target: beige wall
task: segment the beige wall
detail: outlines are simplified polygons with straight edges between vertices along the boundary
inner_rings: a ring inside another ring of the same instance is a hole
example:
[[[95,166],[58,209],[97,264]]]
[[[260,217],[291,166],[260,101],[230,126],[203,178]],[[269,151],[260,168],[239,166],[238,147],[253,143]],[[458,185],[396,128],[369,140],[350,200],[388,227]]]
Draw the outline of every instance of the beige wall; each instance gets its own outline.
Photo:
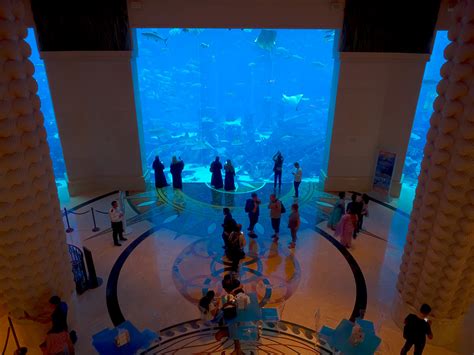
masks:
[[[350,190],[365,191],[371,190],[376,158],[379,150],[386,150],[398,154],[393,178],[392,192],[395,196],[399,194],[401,176],[422,80],[425,64],[429,57],[428,55],[390,53],[340,53],[335,66],[337,80],[333,84],[337,85],[334,107],[334,114],[327,169],[323,174],[324,189],[328,191]]]
[[[144,172],[140,147],[140,136],[135,105],[130,52],[41,52],[46,67],[67,170],[69,189],[72,196],[86,192],[119,189],[128,190],[139,190],[144,188]]]

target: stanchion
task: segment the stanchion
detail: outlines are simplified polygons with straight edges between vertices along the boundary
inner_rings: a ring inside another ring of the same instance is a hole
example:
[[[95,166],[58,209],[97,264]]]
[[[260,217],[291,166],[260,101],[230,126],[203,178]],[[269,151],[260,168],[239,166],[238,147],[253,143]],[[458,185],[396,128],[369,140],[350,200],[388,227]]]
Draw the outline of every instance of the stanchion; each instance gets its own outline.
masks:
[[[70,226],[70,223],[68,217],[68,212],[66,208],[64,208],[64,212],[67,224],[68,229],[67,227],[66,232],[66,233],[70,233],[75,230]]]
[[[91,207],[91,210],[93,222],[94,226],[92,230],[92,232],[96,232],[100,231],[100,229],[98,226],[97,228],[95,216],[94,209],[95,208]]]

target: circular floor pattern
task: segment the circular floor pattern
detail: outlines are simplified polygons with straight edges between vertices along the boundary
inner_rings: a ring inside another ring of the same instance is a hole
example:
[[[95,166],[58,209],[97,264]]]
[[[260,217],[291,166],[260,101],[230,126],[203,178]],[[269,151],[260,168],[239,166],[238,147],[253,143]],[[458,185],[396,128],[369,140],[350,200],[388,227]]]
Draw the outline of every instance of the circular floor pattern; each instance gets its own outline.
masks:
[[[147,191],[143,193],[128,194],[127,199],[130,206],[138,214],[126,221],[128,225],[146,220],[156,225],[131,242],[118,258],[109,275],[106,293],[107,305],[112,322],[116,325],[126,320],[120,309],[117,292],[117,286],[120,272],[126,260],[139,244],[162,227],[176,232],[175,240],[185,235],[200,236],[208,241],[198,240],[183,250],[183,254],[192,259],[202,261],[199,273],[195,270],[196,266],[186,261],[184,257],[178,257],[173,268],[173,278],[178,290],[191,302],[196,302],[207,288],[219,288],[223,273],[230,265],[222,257],[221,240],[222,206],[231,208],[234,218],[246,228],[247,218],[244,209],[245,201],[251,194],[229,194],[218,192],[221,197],[233,196],[231,204],[213,203],[212,196],[216,194],[203,183],[184,184],[183,191],[167,188]],[[242,268],[243,278],[250,288],[258,294],[260,303],[264,304],[277,305],[290,297],[297,288],[301,274],[299,265],[291,252],[285,246],[272,245],[268,234],[271,230],[266,201],[274,189],[269,183],[263,186],[258,195],[262,197],[261,216],[257,230],[267,235],[260,235],[257,241],[250,241],[250,250]],[[312,228],[336,247],[351,267],[355,280],[357,293],[351,318],[355,318],[361,309],[365,309],[367,301],[367,291],[362,271],[353,257],[336,239],[315,226],[326,219],[330,210],[329,206],[334,204],[337,198],[333,195],[321,192],[316,183],[304,183],[300,189],[300,197],[297,201],[292,197],[293,189],[291,184],[283,184],[280,198],[288,210],[293,202],[299,202],[302,228]],[[211,201],[205,198],[211,193]]]
[[[261,238],[259,239],[250,239],[249,246],[249,251],[241,263],[239,271],[240,280],[248,292],[256,292],[261,306],[267,305],[276,306],[286,301],[296,290],[300,281],[301,271],[299,264],[294,255],[286,246]],[[191,244],[182,251],[175,260],[172,270],[173,280],[178,291],[189,301],[197,304],[200,298],[210,289],[214,290],[218,295],[224,293],[221,284],[224,274],[231,270],[231,263],[224,255],[221,244],[210,238],[203,238]]]
[[[161,341],[146,351],[146,354],[174,354],[178,355],[185,354],[206,354],[210,355],[215,354],[230,354],[234,347],[233,341],[225,337],[220,340],[216,340],[216,334],[221,328],[210,328],[197,319],[191,321],[178,324],[160,331]],[[262,322],[261,326],[262,332],[261,336],[258,342],[242,342],[242,350],[247,354],[255,353],[268,354],[321,354],[320,349],[317,345],[317,341],[314,330],[289,322],[281,321],[277,323],[269,322]]]

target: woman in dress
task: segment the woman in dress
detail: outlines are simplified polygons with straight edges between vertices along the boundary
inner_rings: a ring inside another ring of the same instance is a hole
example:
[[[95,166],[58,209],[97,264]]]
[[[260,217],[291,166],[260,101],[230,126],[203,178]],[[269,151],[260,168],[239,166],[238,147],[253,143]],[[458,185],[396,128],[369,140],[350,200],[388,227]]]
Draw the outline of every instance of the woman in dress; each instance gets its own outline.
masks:
[[[335,230],[337,225],[342,217],[345,211],[345,192],[340,192],[339,195],[339,199],[333,208],[332,212],[331,213],[327,224],[330,229]]]
[[[159,156],[156,156],[154,161],[152,167],[155,173],[155,187],[158,188],[169,186],[168,182],[167,184],[166,178],[164,172],[165,167],[163,163],[160,161]]]
[[[212,186],[216,189],[221,189],[223,186],[223,181],[221,172],[222,168],[222,164],[220,162],[219,157],[216,157],[214,162],[212,162],[210,168],[210,172],[212,173],[211,182],[211,186]]]
[[[289,217],[288,223],[288,227],[290,230],[292,241],[289,245],[288,247],[291,249],[295,248],[296,244],[297,236],[297,232],[300,226],[301,222],[298,210],[299,210],[299,208],[298,204],[293,204],[291,208],[291,213]]]
[[[357,227],[358,222],[358,218],[356,212],[353,208],[350,208],[348,212],[343,216],[337,226],[336,230],[335,237],[340,237],[341,243],[345,248],[350,248],[354,232]]]
[[[184,168],[184,164],[183,160],[180,159],[182,158],[177,159],[175,155],[174,157],[173,155],[172,160],[170,167],[170,173],[172,174],[173,188],[180,189],[182,189],[182,172]]]
[[[235,170],[231,162],[231,160],[227,160],[225,166],[224,165],[225,175],[225,180],[224,189],[227,191],[232,191],[236,190],[234,180],[235,174]]]

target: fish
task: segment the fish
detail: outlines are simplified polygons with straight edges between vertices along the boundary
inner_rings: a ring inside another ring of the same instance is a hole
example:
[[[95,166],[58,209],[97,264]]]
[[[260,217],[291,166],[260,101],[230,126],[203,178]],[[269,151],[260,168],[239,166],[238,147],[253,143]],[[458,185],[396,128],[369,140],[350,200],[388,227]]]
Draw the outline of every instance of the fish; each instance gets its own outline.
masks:
[[[197,28],[182,28],[182,32],[189,33],[197,35],[203,32],[204,30],[205,29]]]
[[[270,51],[271,50],[275,47],[276,43],[277,31],[273,30],[262,29],[260,33],[256,39],[255,38],[255,43],[262,49]]]
[[[208,48],[211,46],[209,44],[202,42],[201,44],[200,42],[200,47],[203,48]]]
[[[157,34],[152,32],[145,32],[141,34],[146,38],[153,40],[157,42],[162,41],[166,46],[167,44],[168,38],[164,38]]]
[[[249,33],[253,32],[252,31],[252,29],[249,29],[245,28],[241,30],[244,32]]]
[[[257,64],[253,62],[249,62],[251,63],[248,63],[248,67],[255,67],[256,65]]]
[[[276,80],[275,79],[271,79],[266,82],[269,84],[275,84],[276,82]]]
[[[286,104],[297,109],[300,102],[303,97],[303,94],[300,94],[289,96],[282,94],[282,101]]]
[[[200,88],[202,86],[201,83],[195,83],[191,85],[191,87]]]
[[[334,40],[335,36],[335,31],[333,30],[326,30],[325,32],[324,39],[328,42],[330,42]]]
[[[295,54],[296,55],[292,55],[291,58],[293,59],[300,60],[304,60],[304,58],[300,56]]]
[[[290,51],[287,48],[283,47],[279,46],[281,47],[276,47],[275,49],[275,53],[279,55],[289,55]]]
[[[241,126],[241,118],[238,118],[232,121],[227,121],[223,124],[225,125],[228,126]]]
[[[414,133],[411,133],[410,139],[416,140],[420,140],[421,138],[420,136]]]
[[[170,28],[169,35],[171,36],[175,36],[181,33],[182,31],[182,29],[180,28],[172,28],[171,30]]]
[[[312,61],[311,65],[312,63],[312,65],[320,68],[324,68],[326,65],[323,63],[319,61]]]

